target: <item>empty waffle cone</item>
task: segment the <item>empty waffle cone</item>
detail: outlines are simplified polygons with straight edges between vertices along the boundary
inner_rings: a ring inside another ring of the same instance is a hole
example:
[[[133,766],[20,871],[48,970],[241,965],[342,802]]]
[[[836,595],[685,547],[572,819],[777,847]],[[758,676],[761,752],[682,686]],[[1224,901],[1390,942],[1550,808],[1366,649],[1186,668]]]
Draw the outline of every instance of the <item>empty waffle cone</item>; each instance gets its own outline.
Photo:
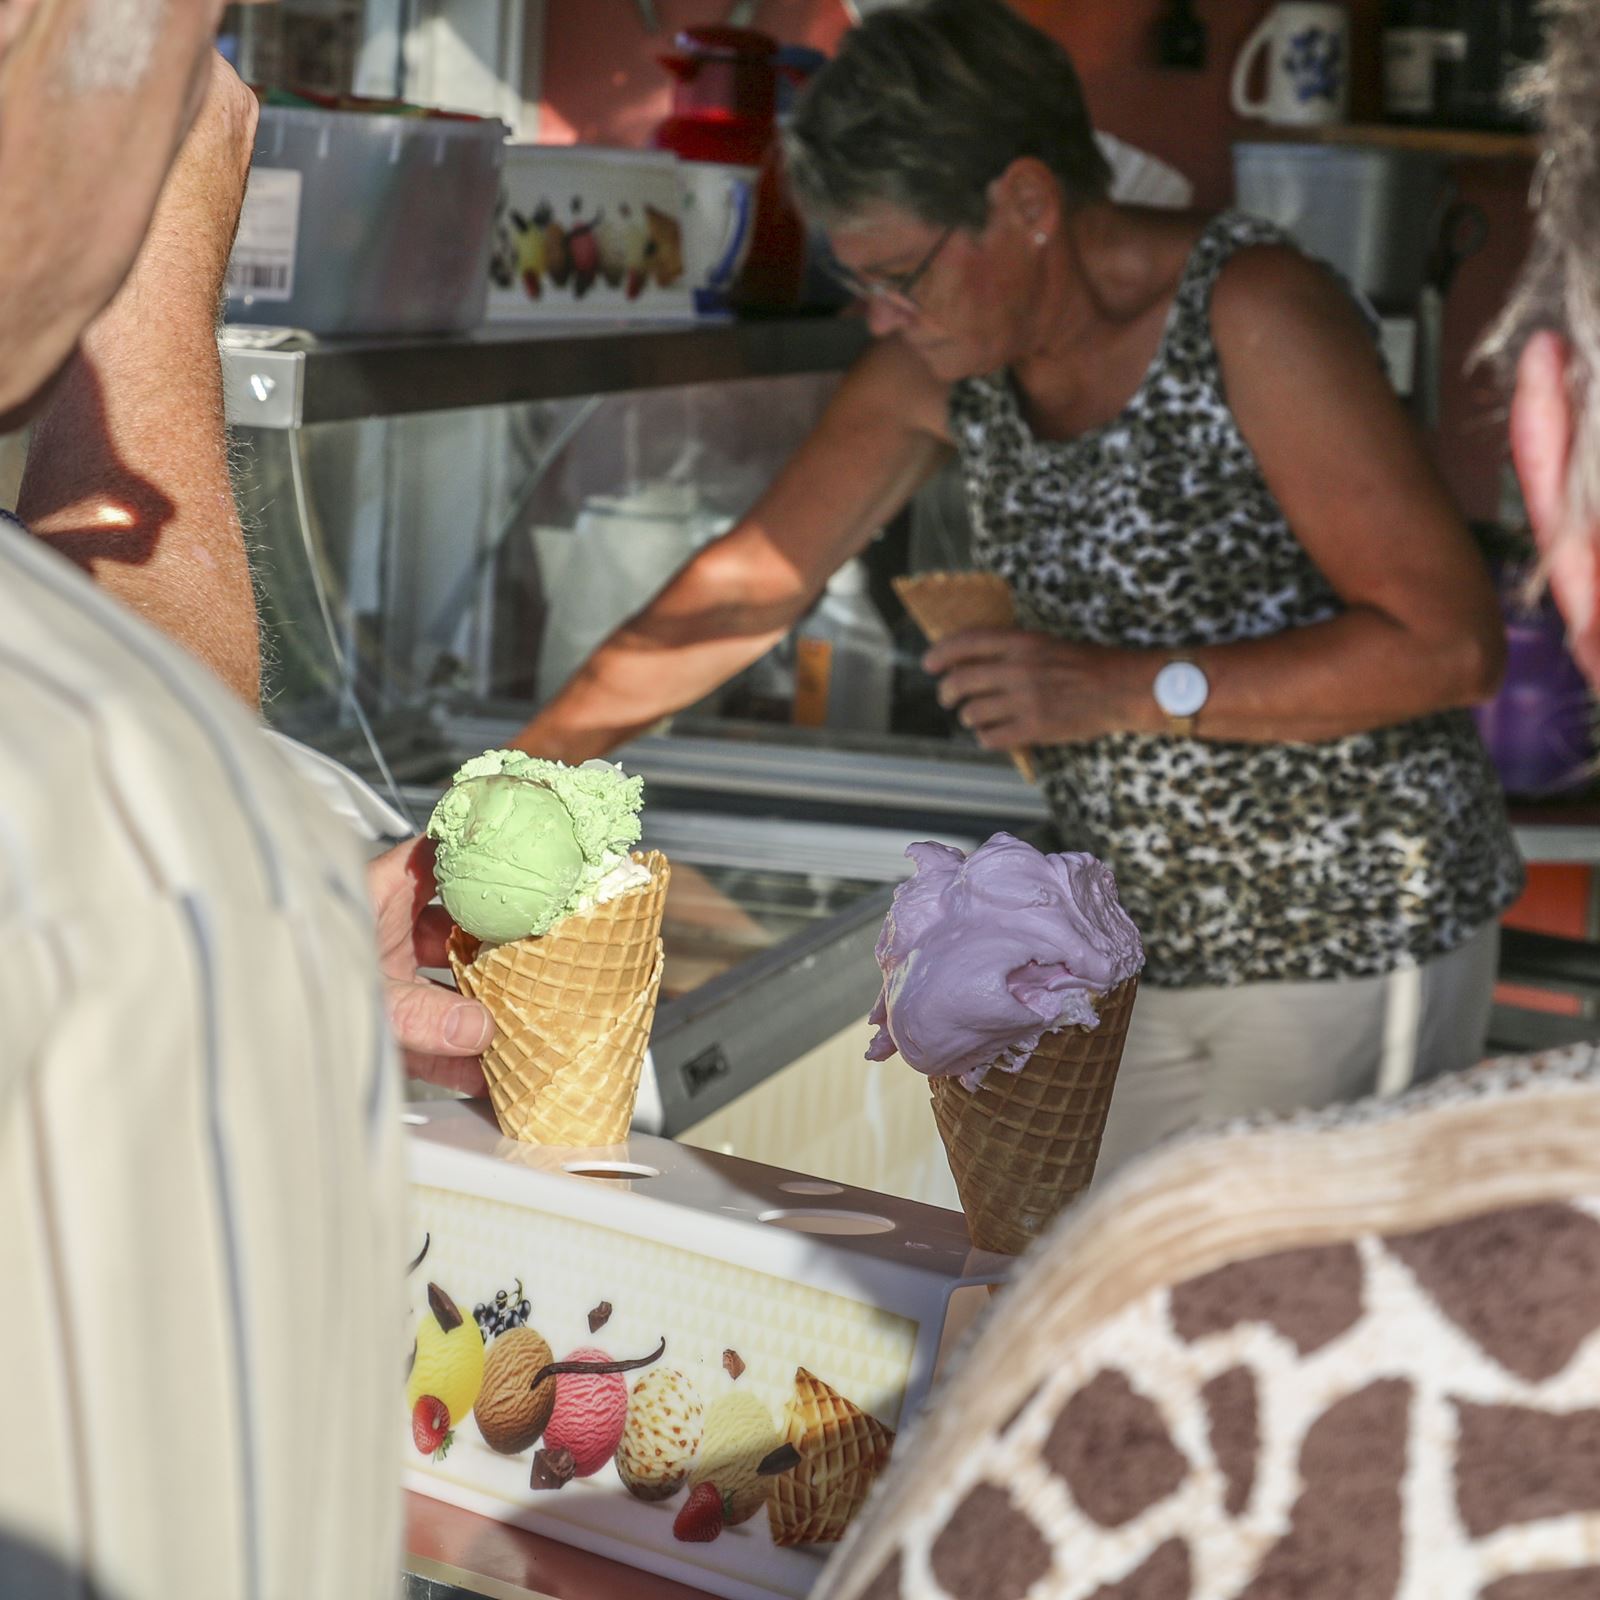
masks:
[[[1015,626],[1015,608],[1009,585],[998,574],[977,571],[939,572],[897,577],[892,581],[896,593],[932,645],[961,632],[976,629],[1003,629]],[[1036,773],[1027,749],[1012,750],[1011,758],[1024,779],[1031,784],[1036,782]]]
[[[797,1368],[794,1394],[784,1409],[785,1441],[797,1450],[801,1458],[794,1470],[775,1476],[768,1505],[769,1523],[774,1543],[780,1546],[838,1541],[865,1500],[876,1477],[889,1460],[895,1433],[804,1368]]]
[[[1132,977],[1100,1000],[1098,1028],[1068,1027],[1047,1034],[1020,1073],[990,1068],[977,1090],[968,1090],[955,1076],[931,1079],[933,1109],[974,1245],[1001,1253],[1020,1254],[1070,1200],[1087,1187],[1092,1179],[1137,987]]]
[[[670,873],[666,857],[656,852],[633,857],[650,871],[650,881],[589,912],[568,916],[543,935],[486,947],[459,928],[452,930],[447,954],[460,989],[488,1006],[495,1020],[495,1035],[482,1060],[497,1120],[506,1136],[531,1143],[586,1146],[617,1143],[628,1134],[664,967],[660,931]]]

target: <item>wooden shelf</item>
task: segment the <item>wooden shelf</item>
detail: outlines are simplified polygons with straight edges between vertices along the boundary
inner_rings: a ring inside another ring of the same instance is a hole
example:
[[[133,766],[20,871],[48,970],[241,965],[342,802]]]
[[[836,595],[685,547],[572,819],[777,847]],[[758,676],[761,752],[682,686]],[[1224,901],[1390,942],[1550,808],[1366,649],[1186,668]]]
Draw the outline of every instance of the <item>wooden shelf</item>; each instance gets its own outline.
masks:
[[[1277,127],[1262,131],[1265,138],[1283,141],[1370,145],[1427,152],[1460,159],[1493,160],[1533,160],[1539,155],[1540,144],[1533,134],[1380,124],[1344,124],[1297,128]]]

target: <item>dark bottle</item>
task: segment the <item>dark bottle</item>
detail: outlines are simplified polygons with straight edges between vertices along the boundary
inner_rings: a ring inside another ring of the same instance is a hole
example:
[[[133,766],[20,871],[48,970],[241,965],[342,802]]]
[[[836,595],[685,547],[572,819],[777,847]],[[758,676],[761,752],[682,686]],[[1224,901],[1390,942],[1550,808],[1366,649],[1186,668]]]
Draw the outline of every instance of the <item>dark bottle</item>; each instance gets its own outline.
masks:
[[[1436,88],[1443,5],[1440,0],[1388,0],[1384,12],[1382,36],[1383,106],[1387,120],[1428,125],[1440,119]]]
[[[1535,0],[1451,0],[1458,15],[1450,67],[1436,79],[1441,119],[1452,126],[1487,129],[1513,128],[1525,125],[1524,113],[1516,106],[1512,92],[1520,71],[1538,58],[1542,48],[1542,29]]]

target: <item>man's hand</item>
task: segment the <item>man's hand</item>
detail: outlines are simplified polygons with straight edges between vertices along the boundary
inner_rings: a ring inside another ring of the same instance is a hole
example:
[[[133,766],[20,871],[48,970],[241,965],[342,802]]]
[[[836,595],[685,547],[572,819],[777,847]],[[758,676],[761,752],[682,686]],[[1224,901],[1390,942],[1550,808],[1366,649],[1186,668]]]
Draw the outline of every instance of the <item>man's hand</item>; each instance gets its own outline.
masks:
[[[445,968],[450,919],[442,907],[429,904],[434,894],[434,844],[420,838],[405,842],[373,860],[368,866],[368,888],[377,920],[378,950],[390,1027],[404,1054],[406,1074],[463,1093],[482,1096],[487,1090],[478,1057],[493,1037],[493,1021],[485,1006],[421,975],[420,968]]]
[[[1154,703],[1149,686],[1156,670],[1141,653],[1064,640],[1031,630],[970,630],[939,643],[923,657],[924,668],[941,679],[937,696],[942,706],[959,709],[959,721],[975,733],[982,747],[1000,750],[1084,741],[1117,731],[1136,731],[1149,720]]]

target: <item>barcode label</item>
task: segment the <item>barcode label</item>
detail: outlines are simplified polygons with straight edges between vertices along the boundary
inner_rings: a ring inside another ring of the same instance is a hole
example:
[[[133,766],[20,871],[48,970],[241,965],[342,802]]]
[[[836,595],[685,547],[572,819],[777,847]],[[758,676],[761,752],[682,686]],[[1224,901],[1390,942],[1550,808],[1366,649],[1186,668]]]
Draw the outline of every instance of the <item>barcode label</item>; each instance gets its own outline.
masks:
[[[285,302],[293,298],[295,257],[298,237],[302,176],[297,169],[257,168],[250,175],[239,227],[227,274],[227,296],[248,302]]]
[[[282,297],[287,297],[292,286],[292,265],[284,262],[239,260],[236,255],[230,262],[228,273],[228,293],[235,294],[278,290]]]

